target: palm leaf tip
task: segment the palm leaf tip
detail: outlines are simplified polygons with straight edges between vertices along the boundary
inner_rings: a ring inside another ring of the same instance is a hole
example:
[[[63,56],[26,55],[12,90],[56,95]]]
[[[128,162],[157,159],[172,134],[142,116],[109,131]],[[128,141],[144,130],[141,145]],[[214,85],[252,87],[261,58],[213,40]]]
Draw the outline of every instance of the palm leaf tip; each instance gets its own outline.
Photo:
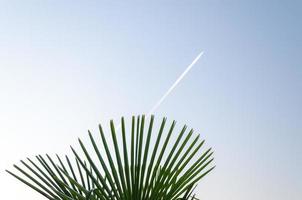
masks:
[[[144,116],[131,117],[128,127],[126,118],[122,117],[120,126],[116,126],[111,119],[109,125],[110,134],[105,133],[101,125],[99,125],[99,133],[100,139],[96,140],[89,130],[88,133],[92,147],[92,151],[88,151],[88,149],[79,137],[78,141],[82,152],[78,153],[71,145],[70,147],[73,153],[73,159],[66,156],[64,161],[56,154],[57,162],[47,154],[44,158],[42,155],[36,156],[36,162],[28,158],[27,162],[21,161],[24,166],[13,165],[21,175],[18,175],[8,170],[5,171],[13,176],[48,199],[55,200],[133,200],[157,200],[170,199],[174,200],[179,199],[187,200],[192,199],[198,199],[192,193],[198,182],[214,169],[213,162],[213,152],[211,148],[204,150],[201,149],[204,143],[199,134],[194,135],[193,129],[188,131],[186,124],[178,133],[175,129],[176,123],[174,120],[168,127],[166,118],[163,118],[161,122],[157,123],[153,115],[148,119]]]

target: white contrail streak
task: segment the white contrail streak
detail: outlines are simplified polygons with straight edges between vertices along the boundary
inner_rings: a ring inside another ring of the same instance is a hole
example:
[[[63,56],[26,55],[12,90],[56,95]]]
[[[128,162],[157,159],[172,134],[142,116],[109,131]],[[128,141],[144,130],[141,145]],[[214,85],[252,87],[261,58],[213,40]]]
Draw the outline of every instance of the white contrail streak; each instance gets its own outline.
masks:
[[[151,109],[148,113],[147,116],[151,115],[162,103],[166,98],[174,89],[180,82],[190,70],[196,63],[203,54],[203,52],[201,52],[193,61],[186,69],[178,78],[168,90],[159,100]]]
[[[173,84],[167,91],[159,100],[150,110],[146,116],[146,117],[152,114],[162,103],[167,97],[175,88],[185,76],[196,63],[200,58],[203,54],[205,52],[201,52],[192,62],[178,78]],[[119,130],[121,127],[121,123],[117,126],[116,130]]]

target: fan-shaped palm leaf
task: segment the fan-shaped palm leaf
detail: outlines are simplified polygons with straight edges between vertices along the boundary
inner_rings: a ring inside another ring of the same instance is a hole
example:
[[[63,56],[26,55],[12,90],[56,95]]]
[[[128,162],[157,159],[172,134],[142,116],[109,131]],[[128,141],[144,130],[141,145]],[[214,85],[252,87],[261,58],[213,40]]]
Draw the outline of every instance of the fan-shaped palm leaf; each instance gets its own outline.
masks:
[[[173,121],[165,135],[166,118],[163,119],[157,132],[153,131],[154,119],[151,115],[147,129],[145,115],[132,118],[131,131],[128,145],[127,140],[125,122],[124,118],[121,119],[121,136],[117,135],[113,120],[110,121],[111,137],[114,146],[111,150],[106,136],[100,124],[99,129],[101,139],[102,149],[89,131],[89,136],[93,149],[94,153],[89,152],[83,142],[79,138],[79,142],[82,152],[81,156],[71,147],[74,157],[76,165],[73,165],[70,159],[66,156],[64,161],[57,155],[57,162],[47,155],[45,157],[40,155],[36,156],[36,162],[28,158],[28,162],[21,161],[23,168],[13,165],[23,176],[7,171],[8,173],[38,192],[48,199],[55,200],[152,200],[178,199],[183,200],[192,199],[198,199],[191,193],[200,179],[201,179],[213,169],[210,165],[213,160],[212,156],[213,152],[209,149],[203,152],[201,150],[204,140],[201,141],[198,135],[193,138],[193,130],[187,131],[187,126],[185,125],[177,136],[175,141],[171,141],[176,122]],[[153,138],[154,144],[152,142],[152,136],[157,136]],[[121,147],[118,142],[122,143]],[[117,138],[121,138],[120,142]],[[167,147],[171,144],[171,148]]]

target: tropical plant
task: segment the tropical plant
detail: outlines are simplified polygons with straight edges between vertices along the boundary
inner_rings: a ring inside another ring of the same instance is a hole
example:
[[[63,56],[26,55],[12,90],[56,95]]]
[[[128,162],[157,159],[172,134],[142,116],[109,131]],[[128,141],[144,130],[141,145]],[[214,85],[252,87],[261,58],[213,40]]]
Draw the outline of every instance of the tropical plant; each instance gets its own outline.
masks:
[[[145,133],[145,116],[132,117],[131,124],[130,142],[127,143],[125,121],[122,116],[121,121],[121,140],[116,139],[120,136],[116,133],[120,127],[116,129],[112,120],[110,121],[110,125],[113,147],[111,149],[106,136],[101,125],[99,125],[99,130],[103,148],[99,148],[95,139],[89,131],[89,136],[93,149],[94,153],[89,153],[83,142],[79,138],[79,143],[82,150],[82,156],[71,147],[74,157],[76,166],[73,166],[72,162],[66,155],[65,162],[57,155],[57,164],[49,155],[43,156],[40,155],[36,156],[36,162],[28,158],[26,162],[21,160],[23,168],[16,165],[13,166],[23,175],[20,176],[7,170],[7,172],[39,193],[48,199],[53,200],[155,200],[181,200],[196,199],[192,192],[198,181],[211,171],[215,167],[210,167],[210,163],[213,161],[211,148],[203,152],[200,150],[205,140],[200,141],[200,136],[198,135],[193,138],[193,130],[187,131],[187,125],[183,126],[175,141],[171,143],[171,137],[176,123],[174,120],[166,133],[164,130],[166,125],[166,118],[162,119],[156,138],[152,144],[154,116],[150,117],[147,133]],[[171,148],[167,147],[171,144]]]

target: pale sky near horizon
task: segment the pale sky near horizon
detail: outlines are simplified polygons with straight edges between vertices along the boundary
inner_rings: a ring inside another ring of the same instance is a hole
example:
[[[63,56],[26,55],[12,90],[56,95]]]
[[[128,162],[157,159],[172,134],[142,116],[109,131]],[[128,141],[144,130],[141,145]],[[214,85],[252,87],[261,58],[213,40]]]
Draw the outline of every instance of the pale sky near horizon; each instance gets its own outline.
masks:
[[[206,200],[300,200],[302,195],[302,91],[302,63],[301,59],[302,45],[302,1],[230,1],[226,0],[204,1],[158,1],[152,2],[134,1],[31,1],[0,1],[0,177],[1,199],[30,199],[36,200],[44,198],[5,173],[4,169],[12,169],[12,165],[20,160],[40,153],[65,154],[70,152],[69,145],[77,146],[76,137],[87,138],[87,129],[96,130],[99,122],[106,123],[111,118],[118,120],[121,115],[129,116],[148,112],[198,54],[204,50],[203,56],[155,113],[158,121],[163,116],[176,120],[181,125],[185,123],[196,130],[214,150],[216,169],[198,185],[196,191],[198,198]]]

